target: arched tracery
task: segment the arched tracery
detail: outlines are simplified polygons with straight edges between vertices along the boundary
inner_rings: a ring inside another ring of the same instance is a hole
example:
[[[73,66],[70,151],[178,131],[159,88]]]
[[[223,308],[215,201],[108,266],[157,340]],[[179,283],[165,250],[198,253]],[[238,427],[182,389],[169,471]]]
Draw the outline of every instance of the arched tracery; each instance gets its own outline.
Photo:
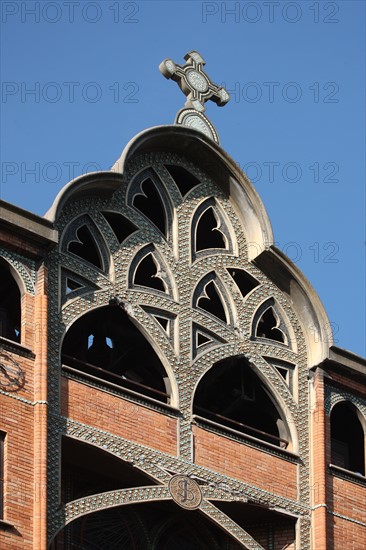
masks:
[[[146,407],[167,404],[181,405],[178,450],[185,459],[192,460],[192,413],[246,436],[246,441],[255,439],[277,454],[293,443],[277,395],[296,409],[290,395],[298,377],[296,340],[292,326],[291,307],[284,298],[278,301],[279,291],[256,266],[247,260],[246,237],[226,192],[212,179],[181,158],[179,162],[171,155],[150,153],[132,161],[124,177],[127,183],[119,188],[112,197],[95,204],[87,198],[82,204],[88,213],[75,218],[75,208],[65,208],[62,222],[66,228],[61,246],[62,256],[63,322],[68,328],[62,344],[62,362],[68,373],[85,375],[83,380],[97,379],[99,386],[108,392],[108,382],[131,391],[131,400],[136,393]],[[155,537],[153,548],[198,547],[194,534],[186,539],[171,534],[180,530],[172,519],[171,527]],[[85,236],[79,231],[87,226],[99,256],[99,266],[90,256],[82,257]],[[271,356],[277,357],[277,363],[267,360],[273,366],[255,363],[244,358]],[[177,376],[174,384],[176,395],[172,401],[168,372]],[[88,518],[78,532],[86,533],[93,522]],[[271,383],[264,382],[272,367]],[[139,313],[138,321],[128,308]],[[97,307],[103,294],[104,307]],[[114,304],[105,305],[113,295]],[[121,511],[109,512],[119,518]]]
[[[80,261],[101,271],[108,272],[110,264],[110,256],[104,239],[99,229],[93,220],[88,214],[84,214],[73,219],[66,228],[61,238],[61,250],[75,257]]]
[[[211,197],[202,202],[198,207],[194,213],[191,226],[192,260],[194,260],[208,254],[212,254],[217,251],[234,253],[233,232],[225,215],[215,199]]]

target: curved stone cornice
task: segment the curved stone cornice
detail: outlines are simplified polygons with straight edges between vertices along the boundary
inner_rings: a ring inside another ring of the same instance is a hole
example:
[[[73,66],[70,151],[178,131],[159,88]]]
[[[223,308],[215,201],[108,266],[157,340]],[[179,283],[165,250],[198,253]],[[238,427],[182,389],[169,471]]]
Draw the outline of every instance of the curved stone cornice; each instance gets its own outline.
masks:
[[[196,130],[176,125],[167,125],[148,129],[136,135],[126,146],[121,156],[109,171],[96,172],[80,176],[68,183],[57,195],[45,218],[53,222],[57,220],[63,208],[69,200],[92,194],[110,196],[123,182],[123,176],[127,164],[130,158],[135,155],[164,149],[181,154],[196,164],[210,175],[214,176],[215,180],[226,192],[230,197],[246,232],[248,242],[256,244],[252,248],[254,252],[258,247],[262,250],[274,242],[272,229],[268,215],[262,202],[253,185],[232,158],[219,146]]]

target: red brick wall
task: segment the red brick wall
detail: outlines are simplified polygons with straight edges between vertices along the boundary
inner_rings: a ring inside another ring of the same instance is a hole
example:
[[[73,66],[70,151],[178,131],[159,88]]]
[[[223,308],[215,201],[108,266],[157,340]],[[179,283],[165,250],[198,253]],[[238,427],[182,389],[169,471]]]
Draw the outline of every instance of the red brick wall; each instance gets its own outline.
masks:
[[[328,548],[331,548],[343,550],[365,550],[366,544],[366,528],[353,523],[350,523],[340,518],[329,515],[328,524],[329,537],[328,538],[329,544]]]
[[[73,380],[62,377],[62,414],[72,419],[98,428],[137,443],[146,445],[160,451],[173,455],[177,455],[177,419],[171,417],[130,402],[122,398]]]
[[[207,467],[229,476],[249,483],[258,487],[282,496],[293,499],[297,499],[297,466],[279,457],[273,456],[267,453],[244,444],[194,426],[194,442],[195,462],[199,465]]]
[[[326,478],[327,490],[327,500],[328,510],[354,520],[366,523],[366,486],[343,478],[337,475],[327,474]],[[353,550],[364,550],[366,547],[366,527],[361,526],[349,520],[340,518],[331,514],[327,514],[327,535],[329,548],[343,548]],[[365,386],[358,382],[340,375],[336,373],[332,373],[332,383],[338,383],[347,391],[358,393],[365,394]],[[325,418],[326,456],[326,468],[331,462],[330,418],[328,414]]]
[[[47,399],[47,393],[39,391],[41,381],[44,388],[46,381],[46,364],[44,355],[41,351],[46,349],[47,339],[46,327],[47,303],[39,296],[35,297],[25,292],[21,301],[22,312],[21,319],[21,345],[29,349],[34,353],[34,357],[25,357],[23,350],[18,353],[9,351],[10,347],[6,342],[0,345],[20,366],[24,374],[24,385],[16,391],[11,392],[12,397],[0,393],[0,429],[6,433],[5,462],[4,520],[14,527],[0,526],[0,549],[23,549],[34,548],[41,550],[45,548],[46,535],[45,526],[45,511],[42,518],[39,509],[45,510],[46,496],[46,478],[40,476],[38,471],[40,464],[46,464],[46,438],[41,426],[46,426],[46,405],[33,405],[34,401]],[[40,293],[43,289],[37,288]]]
[[[0,429],[6,433],[5,450],[5,475],[4,498],[4,519],[15,527],[17,533],[5,528],[0,528],[0,549],[25,549],[32,548],[33,530],[33,510],[34,478],[33,471],[34,467],[33,436],[34,410],[33,406],[0,394]]]
[[[366,487],[333,475],[327,475],[328,499],[328,503],[329,511],[333,512],[354,520],[366,523]],[[328,541],[332,543],[334,548],[345,548],[355,550],[364,550],[366,546],[366,527],[361,526],[350,520],[339,518],[330,514],[328,516]]]

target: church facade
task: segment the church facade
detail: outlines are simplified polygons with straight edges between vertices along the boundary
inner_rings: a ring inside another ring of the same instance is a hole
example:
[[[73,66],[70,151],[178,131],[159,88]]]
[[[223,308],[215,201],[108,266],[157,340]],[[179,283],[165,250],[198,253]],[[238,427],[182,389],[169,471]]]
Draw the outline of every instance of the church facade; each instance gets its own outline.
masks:
[[[364,549],[366,542],[366,512],[365,439],[366,423],[366,360],[334,346],[326,312],[308,281],[291,261],[275,247],[270,221],[256,190],[228,154],[219,147],[217,136],[201,108],[208,97],[223,105],[229,98],[208,79],[198,52],[190,52],[183,67],[165,59],[161,72],[177,81],[189,100],[173,125],[151,128],[134,137],[110,171],[81,176],[62,189],[44,218],[1,201],[0,250],[0,547],[9,549],[64,550],[79,549],[292,550]]]

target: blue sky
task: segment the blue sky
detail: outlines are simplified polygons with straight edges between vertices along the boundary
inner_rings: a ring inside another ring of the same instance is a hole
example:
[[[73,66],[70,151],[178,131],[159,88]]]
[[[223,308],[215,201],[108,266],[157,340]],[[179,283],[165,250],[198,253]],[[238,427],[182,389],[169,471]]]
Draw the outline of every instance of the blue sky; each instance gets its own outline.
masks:
[[[130,139],[141,130],[152,126],[173,123],[176,111],[184,105],[184,97],[175,83],[167,80],[159,73],[158,64],[168,56],[180,64],[188,51],[195,49],[206,59],[206,71],[216,83],[225,85],[232,94],[232,100],[222,109],[209,102],[206,113],[218,130],[222,146],[245,170],[260,194],[272,222],[276,243],[304,272],[323,301],[335,333],[336,345],[365,356],[365,1],[245,1],[241,2],[161,1],[13,1],[1,0],[1,198],[41,215],[47,211],[59,189],[72,178],[84,172],[110,168]]]

